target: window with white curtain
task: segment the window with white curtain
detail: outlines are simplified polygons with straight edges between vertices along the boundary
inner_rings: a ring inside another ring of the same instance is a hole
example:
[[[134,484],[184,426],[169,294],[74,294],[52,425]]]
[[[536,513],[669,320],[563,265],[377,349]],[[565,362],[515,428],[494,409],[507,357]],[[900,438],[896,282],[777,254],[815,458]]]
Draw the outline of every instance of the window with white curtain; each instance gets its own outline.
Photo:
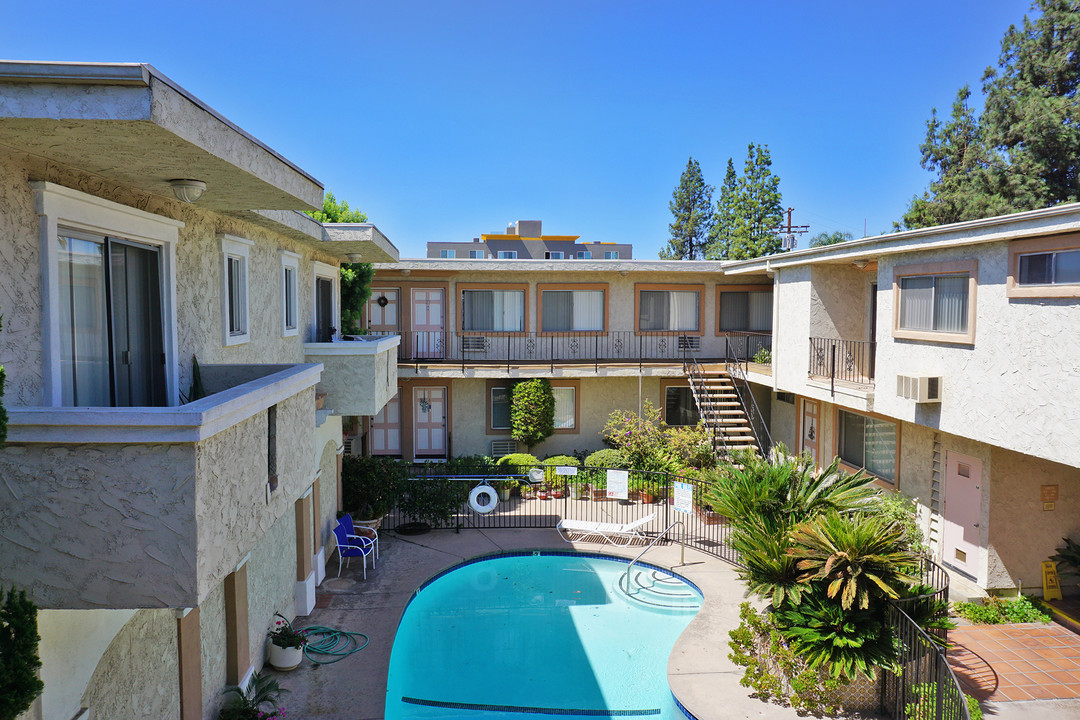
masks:
[[[554,429],[573,429],[576,425],[576,387],[552,387],[555,402],[554,423]]]
[[[660,331],[700,331],[699,303],[700,295],[699,291],[641,290],[639,294],[639,307],[638,328],[639,332]]]
[[[895,481],[897,446],[896,424],[887,421],[840,410],[838,414],[839,426],[838,455],[845,462],[855,467],[865,468],[866,471],[890,482]]]
[[[462,290],[462,331],[505,331],[518,332],[524,330],[524,311],[525,293],[521,290]]]
[[[604,331],[604,290],[541,290],[541,303],[542,331],[547,332],[576,331]]]
[[[968,329],[969,274],[956,275],[935,275],[900,277],[899,282],[899,329],[951,333],[966,333]]]
[[[721,291],[719,297],[719,328],[721,332],[736,331],[772,332],[772,290],[767,291]]]

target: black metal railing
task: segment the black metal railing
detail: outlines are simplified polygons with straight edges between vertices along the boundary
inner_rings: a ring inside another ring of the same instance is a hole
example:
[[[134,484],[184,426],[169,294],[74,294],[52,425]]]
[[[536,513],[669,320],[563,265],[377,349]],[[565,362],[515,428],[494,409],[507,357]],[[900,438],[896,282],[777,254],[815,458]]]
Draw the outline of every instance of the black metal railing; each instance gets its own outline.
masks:
[[[592,332],[443,331],[405,331],[398,333],[402,338],[399,348],[399,362],[420,364],[437,363],[459,363],[463,368],[470,365],[496,365],[547,364],[553,368],[557,364],[593,364],[597,370],[601,364],[616,362],[641,364],[661,361],[680,362],[685,348],[701,348],[703,337],[675,331],[640,333],[633,331]]]
[[[808,376],[816,378],[827,378],[834,387],[836,381],[840,381],[865,386],[874,386],[876,342],[870,341],[858,341],[811,337]]]
[[[729,363],[741,362],[744,368],[748,370],[751,363],[762,364],[772,364],[772,332],[739,331],[739,332],[723,332],[724,342],[723,351],[725,360]]]
[[[765,457],[772,449],[773,442],[763,415],[750,388],[746,373],[748,367],[746,358],[740,357],[739,348],[732,345],[730,336],[726,341],[725,355],[728,359],[726,364],[726,368],[747,417],[759,449]],[[771,336],[769,336],[769,346],[771,349]]]

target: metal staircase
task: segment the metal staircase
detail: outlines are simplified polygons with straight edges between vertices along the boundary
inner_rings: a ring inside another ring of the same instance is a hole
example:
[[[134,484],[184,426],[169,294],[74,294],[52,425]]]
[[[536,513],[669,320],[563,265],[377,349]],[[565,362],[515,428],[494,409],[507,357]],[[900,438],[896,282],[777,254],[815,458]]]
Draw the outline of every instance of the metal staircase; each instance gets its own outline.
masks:
[[[686,361],[686,370],[692,392],[700,417],[712,437],[714,450],[720,456],[730,455],[734,450],[749,449],[758,454],[763,452],[755,429],[748,415],[740,392],[727,369],[713,368],[706,369],[692,358]]]

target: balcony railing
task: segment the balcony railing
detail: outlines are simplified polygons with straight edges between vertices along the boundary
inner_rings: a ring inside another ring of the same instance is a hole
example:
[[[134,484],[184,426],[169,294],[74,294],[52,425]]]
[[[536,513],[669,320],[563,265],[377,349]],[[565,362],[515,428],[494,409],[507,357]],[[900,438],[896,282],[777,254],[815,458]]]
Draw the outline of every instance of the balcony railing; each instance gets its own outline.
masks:
[[[811,337],[810,341],[809,376],[813,378],[826,379],[834,386],[836,381],[872,388],[874,384],[874,371],[876,343],[871,341],[854,341]]]

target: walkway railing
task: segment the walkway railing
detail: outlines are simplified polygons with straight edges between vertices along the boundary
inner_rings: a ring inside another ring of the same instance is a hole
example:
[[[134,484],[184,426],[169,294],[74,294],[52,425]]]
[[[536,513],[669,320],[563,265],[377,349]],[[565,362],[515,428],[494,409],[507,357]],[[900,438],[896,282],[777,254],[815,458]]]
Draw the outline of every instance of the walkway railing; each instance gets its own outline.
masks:
[[[749,421],[750,426],[762,455],[767,457],[772,447],[773,442],[766,423],[750,388],[746,373],[746,360],[739,357],[739,348],[733,346],[731,339],[727,337],[726,342],[727,370],[732,379],[734,387]]]
[[[871,341],[858,341],[827,338],[810,337],[810,354],[808,376],[816,378],[829,379],[834,388],[837,380],[858,385],[874,386],[876,343]]]

